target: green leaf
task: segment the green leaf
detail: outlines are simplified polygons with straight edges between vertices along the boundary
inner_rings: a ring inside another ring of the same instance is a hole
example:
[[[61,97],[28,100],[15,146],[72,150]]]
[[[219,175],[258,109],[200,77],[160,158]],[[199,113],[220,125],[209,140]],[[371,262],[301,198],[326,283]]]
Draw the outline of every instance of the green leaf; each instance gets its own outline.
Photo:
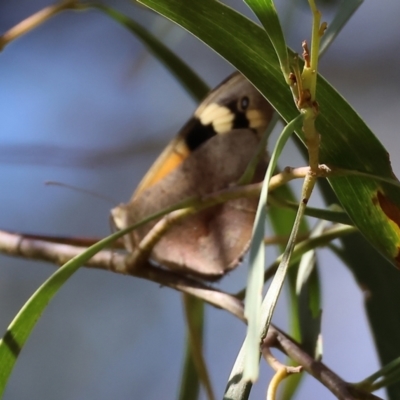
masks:
[[[192,354],[190,341],[188,335],[187,335],[185,343],[185,352],[179,393],[178,400],[192,399],[196,400],[199,396],[200,388],[200,383],[199,378]]]
[[[209,91],[208,87],[196,73],[183,61],[163,44],[159,39],[154,36],[134,20],[121,13],[115,9],[104,5],[97,4],[91,6],[103,12],[128,29],[146,45],[150,52],[152,52],[171,72],[194,99],[198,101],[204,98]]]
[[[360,234],[356,233],[340,239],[343,246],[339,254],[344,263],[350,268],[364,294],[364,300],[370,325],[371,325],[373,336],[379,356],[382,365],[386,365],[398,357],[400,357],[400,347],[399,343],[400,333],[400,315],[398,306],[400,303],[400,274],[398,270],[393,269],[387,260],[368,244]],[[389,386],[387,390],[390,399],[395,400],[400,399],[400,378],[396,383]]]
[[[180,203],[164,209],[142,220],[134,225],[119,231],[105,238],[91,246],[79,255],[73,258],[62,266],[41,285],[24,305],[11,323],[2,339],[0,341],[0,358],[2,365],[0,369],[0,399],[4,391],[9,377],[16,362],[17,358],[25,343],[40,317],[50,301],[62,286],[77,270],[81,266],[85,263],[97,253],[103,249],[111,246],[113,242],[150,221],[190,204],[193,200],[189,199]]]
[[[287,79],[290,73],[289,61],[287,47],[283,32],[275,6],[273,0],[245,0],[245,1],[259,19],[268,35],[278,57],[282,72]]]
[[[299,316],[301,336],[301,344],[305,351],[314,358],[321,359],[322,355],[319,348],[321,329],[321,298],[319,280],[318,274],[316,268],[316,253],[314,248],[303,255],[299,267],[296,282],[296,294],[299,300]],[[326,221],[320,221],[311,232],[310,238],[319,237],[326,226]]]
[[[293,225],[298,205],[295,201],[295,197],[288,184],[275,190],[272,194],[280,199],[292,200],[293,205],[293,209],[286,209],[270,204],[269,209],[268,216],[275,235],[283,237],[289,236],[291,229]],[[301,317],[302,313],[300,309],[305,303],[299,303],[296,291],[296,284],[299,261],[290,266],[288,273],[289,297],[290,304],[289,307],[289,317],[290,335],[296,340],[301,343],[302,339],[301,328],[303,324]],[[285,380],[284,385],[281,391],[281,400],[288,400],[293,398],[305,374],[292,374]],[[307,221],[303,219],[300,229],[300,233],[305,234],[309,232]],[[314,269],[315,281],[315,286],[319,291],[319,282],[318,275]],[[282,244],[279,248],[282,253],[285,250]],[[320,303],[316,306],[320,309]],[[287,363],[290,364],[290,359]]]
[[[397,383],[400,379],[400,357],[398,357],[377,371],[373,374],[362,381],[356,384],[356,387],[363,389],[370,392],[374,391],[386,386],[389,386],[393,383]]]
[[[146,5],[182,26],[206,43],[243,73],[266,97],[286,122],[292,120],[298,113],[293,103],[291,93],[282,76],[276,54],[267,34],[262,28],[230,8],[213,0],[206,0],[191,2],[184,0],[140,0]],[[321,153],[321,162],[342,168],[357,170],[389,178],[394,176],[385,149],[357,114],[348,104],[323,78],[319,76],[317,97],[321,113],[317,119],[317,128],[322,138]],[[380,250],[396,266],[400,245],[400,190],[385,183],[377,183],[367,178],[352,176],[329,179],[341,203],[355,224],[374,246]],[[300,129],[297,133],[302,136]]]
[[[299,206],[287,244],[280,263],[269,287],[266,295],[262,303],[260,317],[262,328],[260,336],[261,340],[266,337],[271,321],[274,310],[281,290],[288,271],[295,244],[300,227],[306,205],[305,206],[305,201],[300,201]],[[312,175],[308,174],[305,178],[302,191],[302,200],[303,200],[309,196],[315,183],[315,179]],[[285,129],[288,129],[296,120],[296,119],[287,125]]]
[[[337,210],[315,208],[311,207],[307,207],[305,211],[305,215],[310,216],[316,218],[348,225],[353,225],[353,223],[345,212],[343,212],[340,206],[337,206]],[[297,210],[298,206],[298,203],[288,200],[289,196],[284,198],[281,195],[277,196],[277,190],[270,194],[270,202],[277,207],[274,208],[285,208],[293,210]]]
[[[179,399],[183,400],[188,399],[197,399],[199,394],[199,387],[201,381],[209,399],[215,399],[213,392],[211,382],[203,355],[203,341],[204,319],[204,301],[188,294],[183,294],[183,301],[186,318],[187,332],[185,358]]]
[[[300,117],[292,123],[292,126],[287,126],[281,134],[270,160],[263,186],[264,193],[260,196],[260,201],[255,224],[254,231],[259,230],[254,236],[251,246],[256,256],[257,260],[250,260],[250,269],[248,279],[248,285],[246,289],[246,306],[245,313],[247,312],[248,326],[247,335],[237,356],[231,372],[225,392],[224,399],[235,400],[246,400],[250,393],[254,376],[258,374],[258,364],[260,356],[259,347],[261,332],[264,328],[260,324],[261,307],[260,303],[261,297],[261,289],[263,285],[264,263],[259,261],[263,261],[263,257],[264,247],[263,243],[264,235],[264,220],[263,211],[267,197],[268,192],[266,190],[270,177],[275,169],[277,159],[295,125],[301,121]],[[235,296],[242,298],[240,293]]]
[[[102,240],[90,247],[81,254],[73,258],[61,267],[42,284],[25,304],[16,316],[9,326],[4,336],[0,341],[0,358],[1,362],[0,375],[0,398],[3,395],[7,382],[20,352],[33,329],[48,304],[62,286],[77,270],[81,266],[101,250],[106,247],[111,245],[114,241],[125,234],[127,230],[116,233]]]
[[[230,374],[224,395],[223,400],[247,400],[250,394],[252,386],[252,382],[243,378],[243,372],[245,363],[246,349],[246,342],[244,342],[241,347]]]
[[[265,248],[264,243],[266,212],[266,207],[268,195],[268,185],[271,178],[276,167],[277,161],[288,139],[295,129],[302,121],[302,117],[300,114],[297,118],[286,126],[278,139],[271,157],[265,176],[255,220],[253,231],[253,238],[250,247],[248,283],[246,291],[245,313],[248,323],[248,328],[246,338],[245,370],[243,372],[243,379],[248,380],[255,381],[258,376],[260,334],[264,327],[259,324],[265,322],[261,320],[261,298],[263,283],[263,279],[265,264]],[[268,313],[271,317],[275,306],[274,301]],[[268,326],[270,321],[267,321]]]
[[[364,298],[368,319],[372,329],[373,336],[382,366],[385,365],[400,356],[399,338],[400,334],[400,314],[398,308],[400,301],[400,273],[375,249],[370,245],[360,233],[355,232],[351,234],[340,238],[341,248],[335,252],[352,272],[359,285],[360,289],[364,291]],[[337,198],[326,181],[319,181],[319,187],[323,196],[328,204],[337,202]],[[396,400],[400,398],[400,382],[387,387],[390,400]]]
[[[321,39],[320,48],[320,54],[322,55],[328,48],[354,13],[363,2],[363,0],[342,0],[336,12],[336,14],[333,20],[329,25],[324,35]]]
[[[307,251],[315,249],[319,247],[328,247],[332,241],[357,232],[356,228],[346,225],[334,225],[327,229],[323,234],[316,238],[310,238],[303,240],[296,244],[292,255],[289,264],[290,267],[294,267],[295,265]],[[279,255],[275,261],[266,268],[264,275],[264,282],[266,282],[273,277],[278,267],[282,260],[283,256]],[[235,294],[235,297],[241,300],[245,298],[245,288]]]

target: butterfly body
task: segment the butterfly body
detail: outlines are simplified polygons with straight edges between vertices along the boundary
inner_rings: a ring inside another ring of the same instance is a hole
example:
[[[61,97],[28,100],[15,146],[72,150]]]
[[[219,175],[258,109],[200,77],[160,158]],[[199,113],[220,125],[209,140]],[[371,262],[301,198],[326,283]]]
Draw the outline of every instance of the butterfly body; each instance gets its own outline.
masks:
[[[189,198],[200,197],[228,188],[239,180],[257,151],[261,136],[272,115],[272,110],[268,103],[242,75],[234,74],[217,88],[200,104],[193,116],[166,148],[143,179],[134,193],[129,203],[119,206],[112,211],[117,227],[121,229],[134,224],[146,217]],[[187,218],[171,227],[154,247],[151,256],[157,262],[172,269],[209,279],[216,279],[237,265],[248,246],[251,235],[258,199],[242,198],[211,207]],[[126,241],[127,249],[133,250],[154,225],[154,221],[133,232]],[[266,156],[260,160],[253,178],[253,182],[262,180],[267,164]]]

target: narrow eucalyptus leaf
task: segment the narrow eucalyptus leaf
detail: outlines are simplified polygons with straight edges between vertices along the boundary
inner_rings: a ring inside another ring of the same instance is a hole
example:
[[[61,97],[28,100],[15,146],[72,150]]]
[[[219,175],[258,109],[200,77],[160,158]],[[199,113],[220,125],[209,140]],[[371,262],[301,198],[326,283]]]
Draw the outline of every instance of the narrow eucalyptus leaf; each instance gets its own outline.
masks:
[[[199,2],[188,2],[184,0],[141,0],[141,2],[182,26],[207,44],[244,74],[266,97],[286,122],[292,120],[297,114],[290,91],[283,78],[274,48],[265,30],[232,9],[214,0],[203,0]],[[319,76],[317,99],[320,111],[316,123],[322,139],[320,160],[329,166],[366,172],[388,178],[394,178],[388,153],[354,110],[323,78]],[[371,243],[395,265],[399,265],[400,253],[400,189],[385,183],[378,183],[366,178],[354,176],[333,177],[329,180],[342,205],[354,223]],[[296,132],[302,137],[301,129]]]

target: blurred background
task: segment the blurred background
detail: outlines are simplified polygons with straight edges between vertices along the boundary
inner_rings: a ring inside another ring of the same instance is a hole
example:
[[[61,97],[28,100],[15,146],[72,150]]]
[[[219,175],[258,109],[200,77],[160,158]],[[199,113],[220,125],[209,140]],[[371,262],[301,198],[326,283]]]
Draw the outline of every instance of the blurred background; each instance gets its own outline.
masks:
[[[0,229],[41,234],[103,237],[110,233],[109,210],[118,203],[127,201],[140,179],[162,149],[190,116],[196,105],[168,72],[131,33],[99,11],[64,12],[6,47],[0,55],[0,188]],[[176,399],[182,365],[185,332],[180,293],[149,282],[107,272],[82,269],[66,284],[45,311],[20,356],[4,396],[5,400],[34,399],[83,400],[98,399]],[[394,173],[400,174],[398,127],[400,88],[398,78],[400,39],[398,21],[400,1],[365,1],[320,62],[320,71],[356,109],[390,152]],[[323,322],[324,362],[347,381],[357,381],[374,372],[379,366],[363,307],[363,297],[350,272],[326,249],[318,252],[323,290]],[[213,87],[232,71],[232,67],[196,39],[164,19],[126,0],[107,2],[143,24],[185,60]],[[226,312],[207,307],[205,352],[217,398],[221,398],[233,363],[245,334],[245,326]],[[55,269],[54,265],[0,256],[0,331],[4,331],[26,300]],[[310,20],[306,1],[293,2],[278,0],[277,5],[286,24],[288,42],[295,51],[301,52],[301,40],[309,38]],[[0,4],[0,29],[2,34],[25,18],[52,3],[44,0],[3,0]],[[334,399],[333,395],[311,378],[305,378],[297,399]],[[244,287],[246,268],[242,267],[222,281],[220,287],[233,291]],[[84,188],[110,198],[110,202],[72,190],[45,185],[45,181],[56,181]],[[263,398],[272,372],[263,365],[261,377],[254,388],[251,399]],[[291,143],[285,150],[280,166],[302,166],[304,162]],[[287,329],[286,298],[283,294],[273,321],[283,329]],[[332,0],[321,8],[328,23],[338,3]],[[226,3],[253,18],[243,2],[232,0]],[[311,205],[322,206],[321,200],[315,195]]]

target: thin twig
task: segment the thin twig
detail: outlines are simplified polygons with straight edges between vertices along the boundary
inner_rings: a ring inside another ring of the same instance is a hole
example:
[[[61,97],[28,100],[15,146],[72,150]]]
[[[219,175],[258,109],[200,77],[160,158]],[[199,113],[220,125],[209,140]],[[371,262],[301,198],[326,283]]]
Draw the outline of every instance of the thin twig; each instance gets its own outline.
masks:
[[[39,26],[54,16],[62,11],[69,9],[80,9],[84,7],[83,5],[79,4],[79,0],[63,0],[58,3],[47,7],[46,7],[22,21],[10,29],[0,37],[0,51],[8,44],[12,41],[27,33],[35,28]]]
[[[292,359],[296,363],[300,365],[310,374],[319,381],[333,393],[339,400],[383,400],[380,398],[372,394],[359,389],[353,385],[345,381],[337,375],[324,364],[322,362],[315,360],[303,350],[297,342],[279,329],[271,325],[267,335],[263,342],[269,347],[274,347],[280,350]]]
[[[325,230],[320,236],[313,238],[306,238],[295,245],[289,265],[290,266],[300,259],[303,254],[318,247],[323,247],[327,246],[335,239],[357,232],[357,229],[351,226],[339,224],[335,224]],[[283,255],[279,255],[273,263],[266,268],[264,274],[264,282],[266,282],[273,277],[282,260]],[[245,288],[235,294],[235,298],[244,299],[245,293]]]
[[[105,250],[100,252],[87,262],[87,267],[112,271],[118,273],[126,274],[151,281],[197,297],[218,308],[226,310],[244,322],[243,303],[234,296],[212,287],[195,279],[156,267],[147,262],[143,268],[139,268],[133,271],[126,270],[126,255]],[[343,380],[323,364],[311,358],[294,340],[271,324],[264,342],[271,347],[275,347],[282,351],[324,385],[340,399],[349,400],[359,399],[364,400],[379,400],[379,398],[356,388]],[[0,231],[0,252],[12,256],[23,257],[29,259],[46,261],[56,264],[62,264],[84,251],[84,247],[55,243],[50,241],[34,239],[27,236]]]
[[[182,292],[191,294],[202,299],[210,304],[228,311],[240,319],[244,321],[243,310],[243,303],[232,295],[216,289],[202,282],[195,279],[153,266],[148,262],[141,268],[130,270],[126,270],[126,254],[117,253],[112,251],[105,250],[98,253],[87,262],[86,267],[108,270],[117,273],[134,276],[139,278],[146,279]],[[28,238],[22,235],[0,231],[0,252],[12,256],[22,257],[28,259],[47,261],[58,265],[62,265],[85,250],[84,247],[55,243],[48,241]]]
[[[272,369],[276,371],[268,386],[266,400],[275,400],[277,391],[280,383],[289,375],[295,373],[300,373],[302,370],[302,366],[297,366],[297,367],[285,365],[278,360],[273,356],[271,352],[270,345],[267,345],[267,341],[264,341],[261,350],[263,356]]]
[[[268,386],[267,394],[266,399],[269,400],[275,400],[280,383],[287,377],[293,373],[297,373],[301,372],[301,366],[299,367],[291,367],[282,365],[276,372],[271,380],[269,385]],[[288,368],[292,368],[293,372],[289,372]],[[297,368],[297,371],[295,371],[295,368]]]

